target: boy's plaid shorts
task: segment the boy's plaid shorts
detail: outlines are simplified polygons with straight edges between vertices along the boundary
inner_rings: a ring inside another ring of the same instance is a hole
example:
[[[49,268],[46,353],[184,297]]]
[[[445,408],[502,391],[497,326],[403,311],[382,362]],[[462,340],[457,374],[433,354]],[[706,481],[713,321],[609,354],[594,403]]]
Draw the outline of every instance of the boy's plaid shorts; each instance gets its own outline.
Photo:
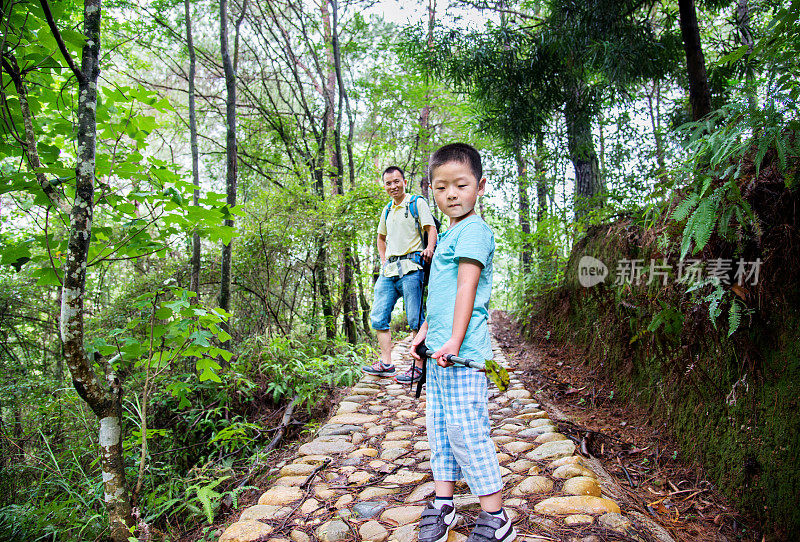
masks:
[[[501,490],[503,485],[494,443],[490,437],[490,423],[488,411],[488,383],[485,374],[460,366],[440,367],[432,360],[428,360],[426,396],[426,425],[432,455],[430,461],[434,479],[441,481],[455,481],[464,478],[475,496],[489,495]]]

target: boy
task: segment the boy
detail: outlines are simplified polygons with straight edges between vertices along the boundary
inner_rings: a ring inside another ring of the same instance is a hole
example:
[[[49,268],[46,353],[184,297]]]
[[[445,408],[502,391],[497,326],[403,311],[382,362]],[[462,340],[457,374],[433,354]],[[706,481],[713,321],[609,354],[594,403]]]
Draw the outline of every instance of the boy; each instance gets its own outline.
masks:
[[[488,411],[488,385],[486,376],[469,368],[454,365],[446,359],[449,354],[483,361],[492,357],[487,321],[492,275],[492,262],[495,245],[493,233],[474,210],[478,197],[484,194],[486,181],[478,152],[469,145],[457,143],[443,146],[430,157],[429,174],[436,204],[449,219],[449,229],[440,235],[433,259],[427,304],[427,319],[412,342],[411,355],[418,359],[415,347],[424,342],[435,351],[433,364],[428,368],[426,411],[428,437],[432,454],[430,461],[435,483],[436,498],[423,510],[418,537],[420,542],[444,542],[457,518],[453,503],[455,481],[463,476],[473,493],[478,496],[482,510],[467,542],[510,542],[516,538],[516,532],[502,508],[502,481],[494,445],[491,439]]]

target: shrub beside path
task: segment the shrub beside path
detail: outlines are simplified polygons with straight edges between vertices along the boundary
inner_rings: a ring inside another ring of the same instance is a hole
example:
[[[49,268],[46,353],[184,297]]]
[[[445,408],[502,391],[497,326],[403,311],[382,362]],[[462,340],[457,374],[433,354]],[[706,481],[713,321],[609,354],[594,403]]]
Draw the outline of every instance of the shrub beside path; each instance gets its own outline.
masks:
[[[277,479],[261,496],[257,504],[242,511],[238,521],[226,528],[218,542],[285,542],[336,541],[411,542],[416,540],[416,526],[427,499],[433,499],[434,489],[429,463],[430,453],[425,426],[425,395],[418,400],[409,389],[390,380],[365,375],[340,402],[333,416],[319,430],[313,440],[300,446],[295,458],[281,466]],[[493,341],[495,360],[512,371],[510,388],[504,394],[491,384],[489,406],[492,428],[503,475],[506,511],[513,517],[521,542],[555,541],[654,540],[648,529],[636,520],[642,515],[622,513],[614,491],[596,460],[587,460],[577,453],[575,442],[558,432],[555,424],[516,377],[499,346]],[[480,510],[477,498],[471,495],[465,484],[458,483],[454,500],[464,522],[450,533],[449,542],[465,541]],[[393,349],[392,358],[399,371],[409,368],[408,341],[400,341]]]

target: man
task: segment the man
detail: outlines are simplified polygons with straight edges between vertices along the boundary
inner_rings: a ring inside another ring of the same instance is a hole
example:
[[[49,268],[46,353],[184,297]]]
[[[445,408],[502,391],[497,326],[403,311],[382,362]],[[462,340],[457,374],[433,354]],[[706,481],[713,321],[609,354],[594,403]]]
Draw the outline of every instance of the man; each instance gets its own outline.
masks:
[[[406,194],[406,181],[402,169],[396,166],[390,166],[383,171],[382,180],[385,191],[393,200],[382,210],[377,231],[377,247],[382,266],[380,275],[375,285],[375,295],[371,317],[371,325],[377,332],[380,349],[380,359],[370,366],[362,367],[365,373],[380,376],[394,376],[395,368],[391,361],[391,339],[390,324],[392,311],[398,299],[402,295],[409,325],[416,334],[422,323],[423,261],[430,262],[434,252],[437,236],[434,220],[427,202],[423,198]],[[397,376],[395,380],[400,383],[411,383],[419,381],[422,375],[422,360],[417,360],[407,372]],[[427,234],[427,245],[423,247],[422,231]]]

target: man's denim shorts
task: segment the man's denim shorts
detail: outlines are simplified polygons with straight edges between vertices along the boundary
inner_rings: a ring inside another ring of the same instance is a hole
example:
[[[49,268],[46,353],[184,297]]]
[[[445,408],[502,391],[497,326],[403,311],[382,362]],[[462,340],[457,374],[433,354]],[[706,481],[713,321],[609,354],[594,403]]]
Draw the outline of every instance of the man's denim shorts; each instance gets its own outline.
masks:
[[[420,319],[420,306],[422,302],[423,282],[423,272],[419,270],[405,274],[402,278],[398,276],[392,277],[387,277],[380,275],[375,285],[375,295],[373,307],[371,314],[371,326],[377,330],[386,330],[390,329],[391,314],[398,299],[403,297],[409,327],[414,330],[418,330],[424,318]]]

